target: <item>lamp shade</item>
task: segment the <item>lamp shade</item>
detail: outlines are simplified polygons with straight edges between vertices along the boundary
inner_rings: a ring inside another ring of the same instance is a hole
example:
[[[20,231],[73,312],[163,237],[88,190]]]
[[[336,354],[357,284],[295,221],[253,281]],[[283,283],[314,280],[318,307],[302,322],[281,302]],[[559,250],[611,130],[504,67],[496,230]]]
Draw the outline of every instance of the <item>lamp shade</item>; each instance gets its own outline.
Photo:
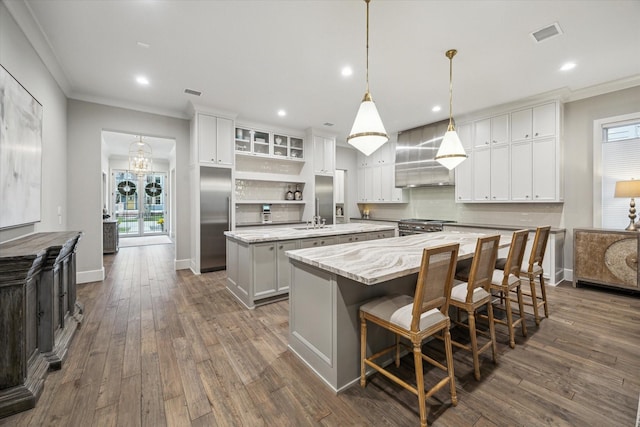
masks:
[[[374,152],[385,143],[389,139],[374,102],[367,92],[360,106],[350,133],[347,138],[347,142],[361,152],[368,156]]]
[[[615,191],[614,197],[619,198],[631,198],[640,197],[640,180],[629,180],[627,181],[620,181],[616,182]]]
[[[455,130],[451,129],[444,134],[442,142],[434,159],[450,170],[454,168],[466,159],[467,156],[460,140]]]

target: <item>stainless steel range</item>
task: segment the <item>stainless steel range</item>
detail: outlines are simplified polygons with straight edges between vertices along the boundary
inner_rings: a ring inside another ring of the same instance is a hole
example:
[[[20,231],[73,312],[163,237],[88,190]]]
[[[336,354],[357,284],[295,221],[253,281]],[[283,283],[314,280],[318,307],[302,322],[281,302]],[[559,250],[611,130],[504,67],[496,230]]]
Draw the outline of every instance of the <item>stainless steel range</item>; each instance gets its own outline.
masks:
[[[403,236],[433,232],[443,231],[443,224],[448,223],[455,223],[456,221],[447,220],[419,219],[412,218],[410,219],[401,219],[398,223],[399,236]]]

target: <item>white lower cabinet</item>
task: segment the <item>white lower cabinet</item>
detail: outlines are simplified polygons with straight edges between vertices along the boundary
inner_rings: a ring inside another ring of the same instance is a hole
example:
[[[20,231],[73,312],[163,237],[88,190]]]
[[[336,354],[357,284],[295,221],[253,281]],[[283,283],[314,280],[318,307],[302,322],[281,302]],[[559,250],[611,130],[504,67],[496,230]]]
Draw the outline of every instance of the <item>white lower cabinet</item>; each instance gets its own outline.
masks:
[[[277,267],[276,263],[277,259],[275,242],[266,244],[257,244],[253,245],[253,272],[254,294],[255,298],[261,298],[274,293],[277,291]]]
[[[300,240],[300,249],[307,248],[318,247],[332,245],[338,243],[337,236],[327,236],[329,237],[312,238]]]
[[[291,267],[288,258],[285,253],[287,251],[297,249],[297,241],[285,241],[281,242],[277,242],[276,258],[277,272],[277,292],[289,291],[291,275]]]
[[[255,243],[251,244],[245,243],[232,239],[227,239],[227,289],[248,308],[287,298],[290,287],[291,273],[291,264],[285,252],[292,250],[325,246],[343,243],[351,243],[382,238],[395,237],[393,229],[388,231],[356,233],[345,235],[337,235],[291,240]]]

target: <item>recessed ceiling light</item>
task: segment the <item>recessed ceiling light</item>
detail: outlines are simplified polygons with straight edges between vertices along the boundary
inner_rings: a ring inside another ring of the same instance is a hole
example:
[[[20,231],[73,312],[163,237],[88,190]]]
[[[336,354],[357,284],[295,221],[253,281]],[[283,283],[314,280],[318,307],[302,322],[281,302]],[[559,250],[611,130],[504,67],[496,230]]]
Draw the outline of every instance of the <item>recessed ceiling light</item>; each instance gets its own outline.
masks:
[[[432,108],[432,112],[437,112],[441,111],[441,106],[437,105]]]
[[[562,71],[567,71],[571,70],[576,67],[576,64],[573,62],[568,62],[564,64],[563,64],[561,68],[559,69]]]
[[[283,117],[287,115],[285,114],[287,114],[285,110],[280,110],[277,112],[278,116]]]
[[[138,46],[142,48],[150,48],[150,44],[139,41],[137,42],[137,46]]]
[[[347,66],[346,65],[343,69],[342,67],[341,74],[346,77],[349,76],[351,76],[353,73],[353,71],[351,67]]]
[[[136,79],[137,83],[141,85],[149,85],[149,80],[144,76],[137,76]]]

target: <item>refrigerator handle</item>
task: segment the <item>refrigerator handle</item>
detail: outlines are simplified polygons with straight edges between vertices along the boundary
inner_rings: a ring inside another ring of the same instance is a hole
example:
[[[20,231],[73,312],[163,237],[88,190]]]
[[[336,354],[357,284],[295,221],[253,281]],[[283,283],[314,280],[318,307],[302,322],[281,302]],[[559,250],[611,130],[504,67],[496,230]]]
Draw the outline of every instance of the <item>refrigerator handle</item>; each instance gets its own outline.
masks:
[[[315,215],[318,216],[319,216],[320,212],[320,205],[319,207],[320,200],[321,199],[317,198],[315,200]]]
[[[227,204],[228,216],[227,221],[228,231],[231,231],[231,201],[230,197],[227,197]]]

